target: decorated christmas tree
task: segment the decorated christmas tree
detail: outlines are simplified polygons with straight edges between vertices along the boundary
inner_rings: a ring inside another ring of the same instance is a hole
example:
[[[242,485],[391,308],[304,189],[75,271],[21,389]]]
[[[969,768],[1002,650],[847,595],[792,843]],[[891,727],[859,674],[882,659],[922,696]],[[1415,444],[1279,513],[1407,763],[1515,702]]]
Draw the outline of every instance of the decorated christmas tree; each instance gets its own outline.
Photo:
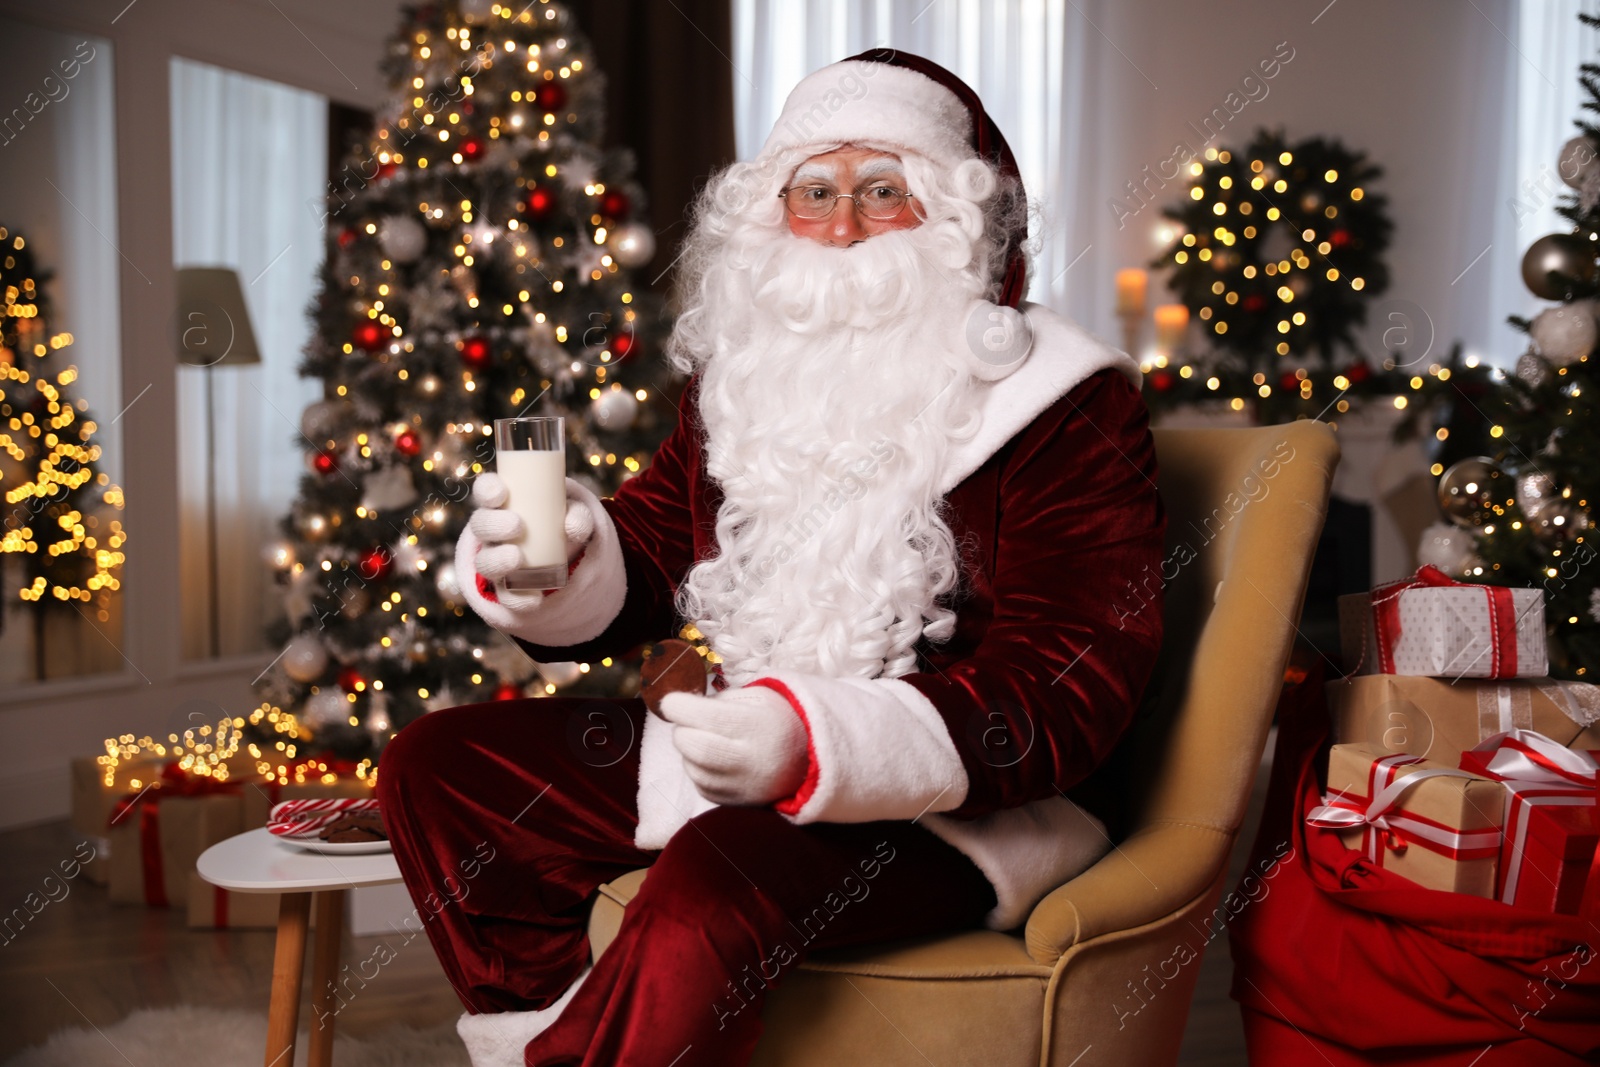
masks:
[[[1600,147],[1600,112],[1600,65],[1584,63],[1580,72],[1586,117],[1575,120],[1580,132],[1560,149],[1558,174],[1572,190],[1557,209],[1573,230],[1540,237],[1524,253],[1522,278],[1536,297],[1558,302],[1530,319],[1511,320],[1530,334],[1530,348],[1518,359],[1515,374],[1499,378],[1483,403],[1492,455],[1465,458],[1442,473],[1439,495],[1451,519],[1471,533],[1474,553],[1460,567],[1472,578],[1496,584],[1543,587],[1553,675],[1593,680],[1600,672],[1600,567],[1596,567],[1591,506],[1600,490],[1600,371],[1595,356],[1600,290]],[[1600,29],[1600,18],[1579,15],[1586,25]]]
[[[1209,148],[1188,164],[1185,197],[1162,212],[1170,221],[1171,243],[1151,267],[1168,270],[1167,283],[1181,302],[1182,322],[1198,321],[1199,344],[1163,344],[1158,321],[1158,351],[1144,362],[1147,399],[1154,409],[1221,399],[1237,410],[1252,406],[1261,422],[1285,421],[1303,415],[1314,417],[1347,395],[1388,394],[1404,389],[1413,372],[1389,358],[1380,370],[1351,353],[1373,297],[1387,289],[1388,272],[1384,257],[1392,229],[1384,197],[1372,188],[1382,169],[1340,142],[1317,138],[1290,143],[1281,132],[1259,131],[1244,148]]]
[[[102,455],[85,399],[73,399],[71,387],[80,373],[67,359],[73,335],[55,330],[45,286],[50,278],[36,267],[33,254],[23,235],[0,226],[0,291],[5,297],[0,316],[0,490],[4,495],[5,528],[0,539],[0,559],[7,598],[17,597],[32,610],[35,677],[47,675],[45,632],[50,613],[81,616],[91,624],[109,622],[113,599],[118,590],[126,534],[118,514],[123,506],[123,491],[95,468]]]
[[[270,561],[280,572],[288,612],[282,653],[260,682],[266,705],[293,713],[315,736],[310,748],[352,758],[371,753],[406,722],[441,706],[556,692],[622,693],[637,682],[628,664],[535,664],[465,607],[453,565],[454,545],[470,511],[472,477],[493,464],[493,420],[520,415],[564,415],[570,473],[604,495],[642,468],[675,419],[666,363],[654,357],[658,309],[629,272],[654,254],[629,153],[601,149],[603,81],[569,11],[555,2],[503,6],[470,1],[408,8],[385,63],[394,93],[369,139],[354,149],[329,196],[326,260],[302,373],[324,382],[324,399],[305,409],[299,442],[309,468]]]

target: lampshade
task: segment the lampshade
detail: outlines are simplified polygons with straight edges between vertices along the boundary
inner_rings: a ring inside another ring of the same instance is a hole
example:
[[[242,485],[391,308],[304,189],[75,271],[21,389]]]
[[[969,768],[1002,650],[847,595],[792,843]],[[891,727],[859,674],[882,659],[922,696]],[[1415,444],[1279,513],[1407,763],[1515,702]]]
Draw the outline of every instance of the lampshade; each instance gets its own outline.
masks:
[[[237,272],[231,268],[211,267],[189,267],[177,269],[178,320],[176,341],[179,361],[185,365],[206,366],[258,364],[261,359]]]

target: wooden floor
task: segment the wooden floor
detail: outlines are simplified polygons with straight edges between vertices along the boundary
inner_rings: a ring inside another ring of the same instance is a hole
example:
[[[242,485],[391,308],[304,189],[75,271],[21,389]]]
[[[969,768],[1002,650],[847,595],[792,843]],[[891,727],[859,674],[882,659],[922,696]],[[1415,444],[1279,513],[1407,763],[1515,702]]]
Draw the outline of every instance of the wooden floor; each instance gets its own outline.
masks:
[[[31,892],[58,896],[0,948],[0,1062],[64,1027],[107,1026],[138,1008],[187,1005],[266,1011],[274,935],[269,931],[188,930],[181,911],[110,905],[104,889],[76,879],[63,895],[58,881],[45,886],[45,878],[72,855],[77,840],[64,821],[0,834],[0,916],[22,903]],[[338,1016],[342,1031],[361,1036],[399,1024],[425,1029],[456,1018],[461,1009],[426,941],[420,937],[402,949]],[[1206,950],[1180,1062],[1187,1067],[1230,1067],[1246,1062],[1238,1008],[1227,996],[1231,965],[1224,933]],[[1237,881],[1259,812],[1266,779],[1260,776],[1228,886]],[[342,958],[347,962],[370,957],[381,937],[347,938]]]

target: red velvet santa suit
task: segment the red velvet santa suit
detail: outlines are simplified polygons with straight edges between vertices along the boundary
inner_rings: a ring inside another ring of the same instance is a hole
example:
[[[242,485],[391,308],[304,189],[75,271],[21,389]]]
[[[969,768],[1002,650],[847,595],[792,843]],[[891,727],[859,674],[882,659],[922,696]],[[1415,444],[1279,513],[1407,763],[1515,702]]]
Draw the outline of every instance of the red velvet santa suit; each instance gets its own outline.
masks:
[[[757,1040],[761,998],[807,950],[986,923],[997,930],[1017,927],[1037,900],[1109,849],[1102,824],[1066,797],[1104,759],[1131,719],[1161,643],[1160,594],[1127,611],[1129,579],[1158,570],[1164,534],[1154,457],[1135,364],[1045,308],[1025,306],[1034,344],[1024,364],[972,394],[983,420],[976,436],[953,447],[940,474],[949,528],[964,551],[953,637],[919,644],[917,670],[892,678],[836,678],[776,669],[751,682],[778,690],[804,722],[808,737],[806,780],[795,794],[764,808],[719,807],[699,795],[670,739],[673,726],[631,701],[543,700],[448,710],[406,728],[385,753],[380,790],[399,862],[418,903],[434,898],[427,930],[461,998],[472,1012],[560,1011],[556,1021],[526,1045],[526,1064],[668,1062],[743,1063]],[[674,595],[692,565],[718,552],[712,534],[722,494],[703,468],[704,431],[690,386],[675,431],[644,471],[603,502],[581,491],[597,528],[566,588],[520,619],[474,588],[472,605],[539,661],[595,660],[677,632]],[[573,992],[587,957],[584,906],[599,883],[643,864],[653,868],[611,948]],[[461,538],[457,568],[469,576],[478,546],[470,530]],[[468,856],[480,860],[470,884],[457,867]]]

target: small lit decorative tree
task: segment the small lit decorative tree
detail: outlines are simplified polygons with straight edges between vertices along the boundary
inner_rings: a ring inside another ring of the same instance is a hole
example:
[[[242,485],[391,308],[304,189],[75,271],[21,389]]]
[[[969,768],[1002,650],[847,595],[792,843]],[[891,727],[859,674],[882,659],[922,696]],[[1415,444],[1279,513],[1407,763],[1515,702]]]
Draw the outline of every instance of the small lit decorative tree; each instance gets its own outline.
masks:
[[[85,401],[70,395],[79,370],[65,360],[74,337],[68,332],[55,332],[42,274],[23,235],[0,226],[0,289],[5,301],[0,317],[0,489],[4,494],[5,528],[0,540],[0,561],[16,559],[19,574],[5,577],[6,597],[17,596],[33,610],[35,676],[46,677],[46,623],[50,613],[75,613],[92,622],[109,622],[112,598],[118,590],[126,534],[117,513],[124,505],[122,490],[94,467],[102,455]]]

